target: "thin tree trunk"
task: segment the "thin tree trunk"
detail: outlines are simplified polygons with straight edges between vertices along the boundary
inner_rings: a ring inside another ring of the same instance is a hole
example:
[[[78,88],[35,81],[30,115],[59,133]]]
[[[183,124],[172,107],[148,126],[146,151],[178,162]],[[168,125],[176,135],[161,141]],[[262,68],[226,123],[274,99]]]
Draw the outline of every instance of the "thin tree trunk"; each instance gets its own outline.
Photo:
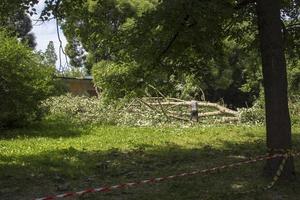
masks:
[[[291,125],[288,105],[287,82],[286,62],[283,43],[284,45],[280,13],[280,0],[257,0],[257,10],[259,31],[261,52],[263,73],[265,97],[266,120],[267,142],[267,147],[270,149],[290,149],[292,145],[291,142]],[[282,159],[275,159],[267,162],[265,169],[266,175],[273,176],[276,172],[280,164]],[[289,158],[286,164],[282,176],[289,179],[295,175],[293,159]]]

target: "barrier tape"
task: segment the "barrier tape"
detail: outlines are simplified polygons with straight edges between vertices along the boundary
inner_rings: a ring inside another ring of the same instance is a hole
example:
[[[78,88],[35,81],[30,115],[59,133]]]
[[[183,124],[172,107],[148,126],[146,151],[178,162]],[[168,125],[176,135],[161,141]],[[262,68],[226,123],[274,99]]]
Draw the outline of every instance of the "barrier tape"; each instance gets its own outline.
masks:
[[[285,165],[287,161],[290,156],[291,155],[287,153],[287,154],[284,155],[284,158],[281,163],[273,178],[272,182],[263,189],[264,190],[268,190],[272,188],[279,179],[283,171]]]
[[[274,187],[274,186],[279,179],[283,171],[285,165],[289,157],[293,156],[299,156],[300,154],[300,153],[297,153],[297,152],[290,149],[269,149],[269,153],[268,153],[270,156],[270,152],[275,152],[273,151],[279,152],[286,153],[281,155],[284,157],[279,166],[277,171],[272,179],[271,184],[270,182],[267,186],[256,189],[250,190],[243,192],[239,192],[239,194],[247,194],[259,191],[266,191]]]
[[[173,175],[162,177],[147,179],[141,181],[125,183],[112,186],[88,189],[82,191],[76,192],[69,192],[62,194],[51,196],[44,197],[40,198],[36,198],[35,200],[50,200],[68,197],[80,196],[86,194],[90,193],[103,192],[108,192],[117,189],[122,189],[130,187],[142,185],[150,183],[156,183],[181,177],[191,176],[195,175],[200,174],[212,173],[220,170],[227,169],[247,164],[255,163],[260,161],[273,159],[275,158],[284,157],[284,158],[273,180],[270,185],[267,186],[266,189],[269,189],[273,187],[281,174],[288,157],[292,155],[296,156],[300,156],[300,153],[293,153],[292,151],[288,151],[290,152],[283,154],[279,154],[259,156],[253,159],[222,166],[210,168],[211,169],[198,170],[190,172]]]

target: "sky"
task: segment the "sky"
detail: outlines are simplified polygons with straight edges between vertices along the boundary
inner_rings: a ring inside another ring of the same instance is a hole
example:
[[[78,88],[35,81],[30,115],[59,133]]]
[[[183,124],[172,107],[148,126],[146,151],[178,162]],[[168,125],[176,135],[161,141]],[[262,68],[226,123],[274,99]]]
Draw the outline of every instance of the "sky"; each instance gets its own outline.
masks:
[[[35,15],[31,17],[33,21],[33,22],[32,21],[33,27],[32,32],[33,32],[36,38],[37,45],[36,48],[37,51],[41,50],[44,52],[48,45],[49,41],[53,41],[54,43],[57,56],[59,55],[59,48],[60,44],[58,38],[56,28],[56,21],[54,20],[43,22],[44,23],[34,21],[36,19],[40,16],[38,15]],[[37,9],[37,13],[39,14],[44,7],[44,0],[42,0],[35,7]],[[60,31],[60,35],[63,45],[64,48],[67,42],[65,37],[61,30]],[[62,62],[64,65],[65,61],[65,57],[63,56],[62,56]],[[56,66],[59,67],[59,61],[58,59]]]

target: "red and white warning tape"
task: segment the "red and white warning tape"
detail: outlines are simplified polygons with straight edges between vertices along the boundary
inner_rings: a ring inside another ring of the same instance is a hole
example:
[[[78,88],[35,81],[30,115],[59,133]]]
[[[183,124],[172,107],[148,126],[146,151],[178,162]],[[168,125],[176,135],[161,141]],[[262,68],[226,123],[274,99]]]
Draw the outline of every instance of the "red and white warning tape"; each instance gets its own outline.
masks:
[[[35,200],[50,200],[74,196],[80,196],[89,193],[104,192],[108,192],[115,189],[120,189],[141,185],[151,183],[155,183],[177,178],[182,177],[190,176],[199,174],[212,173],[217,171],[220,170],[231,168],[243,165],[253,163],[255,163],[259,161],[268,160],[280,157],[283,157],[287,154],[275,154],[271,156],[267,155],[263,156],[260,156],[249,160],[221,166],[208,169],[201,170],[173,175],[163,177],[153,178],[135,182],[131,182],[117,185],[104,187],[89,189],[77,192],[68,192],[63,194],[51,196],[44,197],[40,198],[36,198]],[[299,156],[300,154],[300,153],[295,153],[294,156]]]

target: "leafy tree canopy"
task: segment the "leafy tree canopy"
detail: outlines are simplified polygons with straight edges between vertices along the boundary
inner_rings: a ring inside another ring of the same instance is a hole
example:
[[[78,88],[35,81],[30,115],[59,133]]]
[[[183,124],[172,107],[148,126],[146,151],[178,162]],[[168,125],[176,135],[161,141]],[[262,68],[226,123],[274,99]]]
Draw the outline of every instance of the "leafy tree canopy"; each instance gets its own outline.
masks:
[[[210,99],[216,100],[228,94],[228,98],[240,94],[242,102],[250,98],[250,103],[253,95],[257,95],[261,78],[258,48],[256,14],[255,5],[250,1],[216,0],[210,1],[204,0],[200,1],[168,0],[161,1],[149,0],[138,1],[130,0],[79,0],[75,1],[60,1],[57,7],[54,2],[48,2],[48,10],[55,10],[55,14],[61,19],[61,24],[69,42],[67,51],[71,58],[74,66],[80,66],[84,65],[90,70],[94,64],[103,61],[114,62],[121,67],[123,62],[138,63],[141,73],[137,75],[136,79],[145,81],[140,86],[145,87],[150,83],[168,94],[173,95],[178,88],[177,95],[182,95],[188,91],[186,81],[190,80],[199,87],[189,95],[196,96],[203,89]],[[287,51],[290,62],[299,58],[299,24],[299,2],[290,0],[282,1],[282,20],[285,27]],[[162,83],[170,85],[161,89]],[[237,103],[229,99],[229,103]],[[149,74],[156,74],[155,78]],[[117,83],[115,89],[119,88]],[[131,89],[127,88],[130,94]],[[170,88],[167,92],[165,88]]]
[[[78,67],[85,66],[89,71],[96,63],[102,62],[96,66],[102,66],[106,63],[115,62],[114,66],[122,67],[124,63],[135,63],[140,67],[140,72],[135,79],[144,81],[138,85],[145,89],[150,83],[168,95],[184,96],[186,95],[199,97],[202,89],[210,100],[217,100],[223,97],[226,101],[237,105],[245,101],[251,102],[258,93],[261,78],[260,67],[261,63],[258,58],[257,19],[254,1],[250,0],[235,1],[231,0],[193,0],[189,1],[179,0],[75,0],[49,0],[41,18],[46,20],[53,14],[59,19],[69,43],[66,50],[71,59],[71,64]],[[299,0],[283,0],[281,13],[285,35],[286,46],[289,63],[293,69],[293,74],[297,74],[294,63],[299,59]],[[191,83],[195,84],[197,88],[190,89],[186,87]],[[240,95],[238,102],[234,102],[232,98]],[[132,88],[126,88],[130,94]],[[27,1],[20,1],[26,5]],[[115,84],[115,91],[119,85]]]

